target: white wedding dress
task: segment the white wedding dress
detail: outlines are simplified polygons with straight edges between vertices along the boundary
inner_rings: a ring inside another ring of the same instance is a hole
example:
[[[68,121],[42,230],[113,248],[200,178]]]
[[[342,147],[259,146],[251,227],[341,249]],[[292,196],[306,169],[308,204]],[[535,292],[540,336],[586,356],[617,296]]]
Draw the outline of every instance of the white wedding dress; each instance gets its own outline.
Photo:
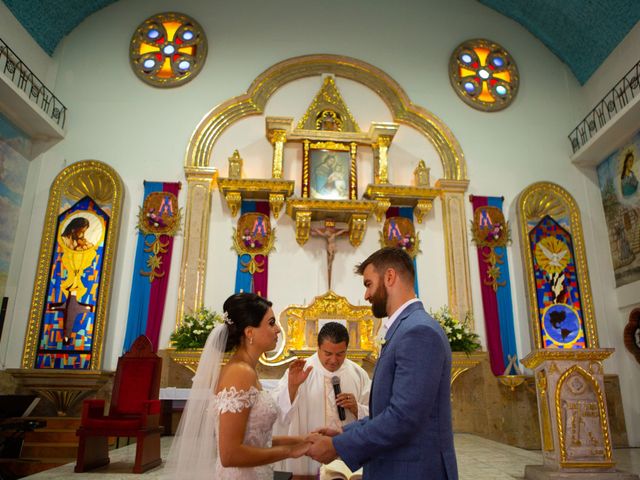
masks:
[[[229,389],[224,389],[215,395],[215,412],[216,434],[218,433],[219,423],[219,415],[226,412],[236,413],[251,407],[247,423],[243,444],[263,448],[271,447],[273,426],[278,416],[278,407],[271,395],[252,386],[248,391],[242,390],[238,391],[234,386]],[[216,464],[216,472],[215,479],[224,480],[272,480],[274,473],[273,465],[269,465],[247,468],[223,467],[218,457]]]
[[[228,335],[227,323],[214,327],[205,344],[187,403],[160,478],[174,480],[182,479],[195,480],[273,480],[273,465],[268,465],[244,468],[226,468],[221,465],[218,453],[219,423],[220,415],[227,412],[240,412],[250,407],[243,444],[261,448],[271,448],[273,426],[279,414],[278,406],[269,393],[250,386],[249,390],[238,390],[234,387],[222,390],[215,394]]]

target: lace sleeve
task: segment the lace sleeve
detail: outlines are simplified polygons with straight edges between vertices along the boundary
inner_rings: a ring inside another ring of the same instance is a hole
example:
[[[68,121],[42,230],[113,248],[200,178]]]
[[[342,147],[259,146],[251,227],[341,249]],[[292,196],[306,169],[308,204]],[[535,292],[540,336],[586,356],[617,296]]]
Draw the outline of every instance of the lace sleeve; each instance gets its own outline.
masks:
[[[216,395],[217,403],[217,408],[220,414],[228,412],[237,413],[245,409],[253,407],[258,397],[259,390],[252,386],[249,390],[238,390],[233,386],[228,389],[223,389]]]

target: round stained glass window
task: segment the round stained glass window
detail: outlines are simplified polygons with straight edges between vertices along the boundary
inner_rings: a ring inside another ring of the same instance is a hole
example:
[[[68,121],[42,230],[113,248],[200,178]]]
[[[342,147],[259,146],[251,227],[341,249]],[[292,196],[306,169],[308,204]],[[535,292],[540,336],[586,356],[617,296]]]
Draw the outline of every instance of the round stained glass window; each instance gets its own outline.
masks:
[[[130,45],[130,63],[137,76],[144,82],[157,87],[173,87],[181,85],[189,81],[199,73],[205,61],[207,53],[207,42],[205,34],[200,25],[193,19],[183,14],[171,12],[154,15],[147,19],[139,25],[132,37]]]
[[[458,96],[467,104],[477,109],[485,111],[497,111],[505,108],[512,102],[516,95],[519,83],[519,75],[515,62],[507,51],[501,46],[488,40],[479,39],[465,41],[455,49],[451,56],[449,64],[449,74],[451,83]]]

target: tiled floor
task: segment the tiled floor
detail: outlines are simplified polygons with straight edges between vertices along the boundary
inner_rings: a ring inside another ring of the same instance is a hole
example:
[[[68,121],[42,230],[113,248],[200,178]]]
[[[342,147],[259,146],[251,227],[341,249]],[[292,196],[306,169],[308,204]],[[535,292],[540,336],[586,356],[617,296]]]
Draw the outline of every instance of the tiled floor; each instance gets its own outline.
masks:
[[[505,445],[468,434],[456,434],[455,439],[456,450],[460,475],[460,480],[504,480],[523,479],[525,465],[531,464],[537,465],[542,463],[540,452],[536,451],[529,451]],[[46,480],[67,478],[69,480],[95,480],[99,477],[106,480],[130,480],[143,478],[151,480],[159,478],[162,471],[162,466],[147,472],[142,476],[131,473],[135,451],[135,444],[111,452],[111,464],[106,467],[82,474],[75,474],[73,470],[74,464],[69,464],[31,476],[26,478]],[[614,455],[618,469],[640,474],[640,448],[616,450]],[[165,459],[169,449],[172,437],[162,437],[162,454]]]

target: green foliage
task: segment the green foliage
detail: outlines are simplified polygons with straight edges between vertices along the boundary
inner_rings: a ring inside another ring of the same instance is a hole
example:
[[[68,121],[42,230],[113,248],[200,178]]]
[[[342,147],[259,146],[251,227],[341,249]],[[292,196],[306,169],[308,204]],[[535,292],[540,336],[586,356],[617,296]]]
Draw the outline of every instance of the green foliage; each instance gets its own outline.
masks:
[[[176,350],[183,350],[203,347],[210,332],[216,325],[223,322],[223,316],[214,311],[203,307],[192,314],[186,314],[183,318],[183,320],[179,327],[171,334],[170,339]]]
[[[478,335],[469,330],[468,325],[471,319],[470,314],[468,314],[463,322],[459,322],[452,314],[447,306],[443,306],[435,313],[431,312],[431,315],[439,322],[446,334],[453,352],[457,351],[462,352],[470,353],[481,348]]]

